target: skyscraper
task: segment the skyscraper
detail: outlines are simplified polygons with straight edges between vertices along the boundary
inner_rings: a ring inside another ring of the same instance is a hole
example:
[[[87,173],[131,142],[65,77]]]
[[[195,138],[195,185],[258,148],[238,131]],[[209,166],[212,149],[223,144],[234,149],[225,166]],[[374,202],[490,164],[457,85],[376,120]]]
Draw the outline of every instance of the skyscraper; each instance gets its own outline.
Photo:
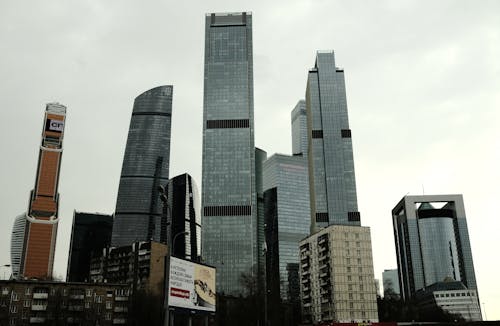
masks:
[[[275,154],[264,162],[264,194],[268,239],[276,239],[267,243],[268,266],[274,266],[276,270],[267,272],[279,273],[277,286],[282,301],[296,300],[299,296],[298,281],[298,267],[299,262],[298,243],[309,234],[310,221],[309,214],[308,178],[306,160],[300,155],[294,156]],[[297,273],[291,276],[290,271]],[[298,266],[296,270],[292,265]],[[278,262],[269,261],[274,259]]]
[[[400,296],[399,280],[398,275],[398,270],[396,269],[386,269],[383,273],[383,283],[384,297],[387,298],[399,298]]]
[[[252,23],[252,14],[244,13],[214,13],[206,15],[205,32],[204,97],[203,132],[202,179],[202,213],[203,237],[202,254],[206,262],[217,267],[217,291],[229,294],[238,294],[245,293],[240,281],[242,273],[257,277],[259,256],[255,164],[253,94]]]
[[[42,139],[40,147],[35,186],[30,195],[28,210],[24,215],[16,218],[11,241],[11,255],[13,275],[18,277],[35,278],[48,278],[52,277],[58,221],[58,207],[59,203],[58,184],[60,172],[62,150],[66,113],[66,107],[58,103],[48,103],[46,109],[42,134]]]
[[[360,225],[360,215],[358,211],[357,203],[351,131],[349,127],[344,76],[343,70],[336,67],[334,53],[333,51],[318,51],[314,68],[309,71],[306,92],[306,104],[308,127],[308,147],[311,208],[311,231],[333,224],[339,225]]]
[[[102,252],[102,249],[108,247],[111,241],[111,235],[113,223],[113,216],[109,215],[94,213],[87,213],[74,211],[73,223],[72,228],[68,261],[66,282],[85,282],[90,281],[89,275],[92,253],[96,254]]]
[[[305,157],[307,157],[308,151],[308,144],[307,121],[307,116],[306,105],[305,100],[299,100],[295,107],[292,111],[291,116],[292,140],[292,154],[301,154]]]
[[[475,275],[469,238],[464,205],[462,195],[426,195],[424,196],[406,196],[394,207],[392,213],[401,295],[404,300],[413,299],[417,291],[439,282],[459,281],[465,285],[467,289],[477,290]]]
[[[147,241],[152,240],[159,241],[161,228],[162,210],[159,198],[158,185],[167,183],[169,174],[170,136],[171,130],[172,98],[173,86],[159,86],[143,93],[135,99],[123,162],[118,193],[112,236],[112,246],[119,246],[129,245],[137,241]]]
[[[201,227],[200,200],[197,186],[193,179],[188,173],[176,176],[170,179],[167,185],[167,209],[168,219],[166,228],[170,228],[170,236],[175,238],[175,243],[172,243],[172,256],[194,261],[199,261],[201,256]],[[161,239],[164,243],[168,243],[166,237],[162,236]]]

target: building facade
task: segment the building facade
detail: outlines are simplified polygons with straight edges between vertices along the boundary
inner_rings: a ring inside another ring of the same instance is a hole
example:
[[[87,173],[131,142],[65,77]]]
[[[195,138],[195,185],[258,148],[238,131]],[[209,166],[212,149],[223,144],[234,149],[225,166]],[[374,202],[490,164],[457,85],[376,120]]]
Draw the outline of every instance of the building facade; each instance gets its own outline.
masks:
[[[74,211],[73,221],[68,259],[68,263],[66,280],[69,282],[89,282],[90,265],[93,252],[101,252],[103,248],[109,247],[111,242],[111,235],[113,224],[113,216],[104,214],[79,212]]]
[[[207,14],[205,25],[204,103],[203,124],[202,189],[202,254],[205,262],[217,268],[217,292],[237,295],[245,292],[240,281],[242,274],[257,276],[259,268],[258,221],[255,166],[254,126],[252,31],[252,14],[243,12],[239,13]]]
[[[171,243],[173,250],[172,255],[184,259],[199,262],[201,257],[201,225],[200,200],[197,186],[192,177],[188,174],[182,174],[169,180],[167,187],[167,207],[166,212],[168,215],[166,228],[175,241],[175,243]]]
[[[311,232],[332,224],[341,225],[360,225],[360,214],[358,213],[351,131],[349,128],[344,73],[343,69],[336,68],[334,51],[317,51],[315,67],[309,71],[308,76],[306,94],[306,105],[308,129],[308,144],[310,195],[311,203]]]
[[[370,229],[366,227],[339,225],[333,225],[319,231],[304,239],[300,243],[300,285],[303,322],[318,323],[331,321],[338,322],[378,322],[378,317],[376,291],[374,279],[373,264],[371,249]]]
[[[447,282],[439,282],[418,291],[417,290],[416,296],[419,308],[422,312],[431,311],[435,311],[436,309],[441,309],[446,312],[452,314],[462,317],[465,321],[482,321],[481,311],[477,295],[477,291],[468,289],[460,282],[456,281],[449,281]]]
[[[58,183],[60,173],[66,113],[66,107],[58,103],[48,103],[46,107],[36,177],[35,186],[30,195],[28,210],[24,215],[16,218],[11,241],[11,263],[14,277],[47,279],[51,278],[52,274],[58,223],[59,219],[58,212],[59,202]]]
[[[91,260],[90,279],[91,283],[107,283],[128,284],[134,293],[137,291],[144,291],[148,294],[162,296],[164,291],[165,258],[168,252],[166,244],[151,241],[149,242],[137,242],[127,246],[104,248],[101,254],[93,256]]]
[[[383,279],[383,282],[384,298],[394,298],[396,299],[400,297],[400,291],[398,274],[398,270],[396,269],[385,269],[382,275]]]
[[[401,295],[404,300],[412,299],[417,291],[438,282],[451,281],[460,281],[468,289],[477,291],[475,275],[469,238],[464,205],[462,195],[426,195],[424,196],[405,196],[395,207],[392,211],[393,225],[395,240]]]
[[[0,281],[0,324],[4,325],[32,325],[36,324],[49,325],[118,325],[127,323],[130,290],[128,285],[112,284],[97,284],[69,283],[42,281],[13,281]]]
[[[158,186],[168,181],[169,173],[170,142],[172,109],[172,96],[173,86],[159,86],[143,93],[135,99],[121,173],[112,236],[112,246],[119,246],[129,245],[137,241],[147,241],[151,240],[160,241],[162,210],[159,197]]]
[[[291,116],[292,140],[292,151],[293,155],[300,154],[307,158],[308,150],[308,142],[307,121],[307,117],[306,104],[305,100],[299,100],[295,107],[292,111]]]
[[[279,273],[277,285],[278,285],[280,298],[284,301],[297,300],[299,295],[298,280],[298,274],[289,274],[298,272],[297,268],[299,263],[298,242],[309,234],[310,220],[309,214],[308,177],[306,161],[301,155],[293,156],[275,154],[264,162],[264,168],[263,172],[265,205],[267,233],[267,251],[270,269],[267,273]]]

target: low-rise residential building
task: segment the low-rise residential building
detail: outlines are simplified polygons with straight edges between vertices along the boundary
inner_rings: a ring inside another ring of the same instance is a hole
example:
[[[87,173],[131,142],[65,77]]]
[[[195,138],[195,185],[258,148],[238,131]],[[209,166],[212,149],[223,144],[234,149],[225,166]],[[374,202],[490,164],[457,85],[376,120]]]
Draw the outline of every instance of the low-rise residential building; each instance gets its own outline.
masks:
[[[167,245],[158,242],[151,241],[147,242],[137,242],[127,246],[117,247],[110,247],[103,249],[102,255],[91,257],[90,278],[91,282],[100,283],[106,282],[110,283],[129,284],[134,292],[138,290],[143,290],[154,295],[162,295],[164,284],[165,258],[167,254]]]
[[[9,326],[42,324],[47,325],[118,325],[127,323],[128,315],[130,289],[128,285],[120,284],[100,284],[78,283],[68,283],[52,281],[22,280],[12,280],[8,281],[0,281],[0,320],[7,321]]]
[[[300,257],[300,293],[303,322],[317,324],[325,322],[378,322],[376,291],[374,278],[370,232],[368,227],[340,225],[332,225],[315,233],[304,239],[299,243]]]

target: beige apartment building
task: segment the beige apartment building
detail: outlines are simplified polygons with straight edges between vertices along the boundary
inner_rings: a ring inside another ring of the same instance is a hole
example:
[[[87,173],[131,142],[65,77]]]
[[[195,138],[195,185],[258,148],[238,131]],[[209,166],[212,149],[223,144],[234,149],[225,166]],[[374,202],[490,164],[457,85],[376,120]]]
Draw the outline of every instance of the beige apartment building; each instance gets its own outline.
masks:
[[[376,291],[373,267],[370,227],[339,225],[331,225],[319,231],[300,241],[300,293],[303,322],[318,323],[327,321],[344,322],[378,322],[378,317]]]

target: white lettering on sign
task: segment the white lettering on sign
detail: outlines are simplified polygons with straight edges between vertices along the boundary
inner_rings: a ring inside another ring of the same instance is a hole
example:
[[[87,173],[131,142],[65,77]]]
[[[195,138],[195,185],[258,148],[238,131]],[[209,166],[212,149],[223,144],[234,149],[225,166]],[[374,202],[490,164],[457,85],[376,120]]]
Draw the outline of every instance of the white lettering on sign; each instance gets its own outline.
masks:
[[[64,128],[64,122],[59,120],[53,120],[51,119],[49,123],[49,130],[51,131],[55,131],[62,132]]]

